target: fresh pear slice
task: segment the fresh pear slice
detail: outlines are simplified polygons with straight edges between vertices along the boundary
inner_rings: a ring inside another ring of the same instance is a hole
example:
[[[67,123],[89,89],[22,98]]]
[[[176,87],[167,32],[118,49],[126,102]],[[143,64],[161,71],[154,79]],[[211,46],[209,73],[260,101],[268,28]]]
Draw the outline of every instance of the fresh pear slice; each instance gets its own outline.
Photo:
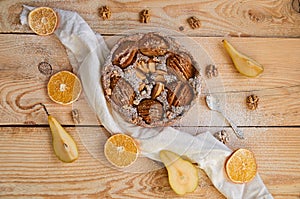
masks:
[[[43,104],[41,104],[46,112],[48,116],[48,120],[52,135],[52,142],[55,155],[62,161],[68,163],[75,161],[78,157],[78,152],[76,144],[72,138],[67,132],[55,118],[49,114],[46,108]]]
[[[159,155],[166,168],[168,172],[169,183],[171,187],[177,194],[182,195],[189,192],[193,192],[197,187],[199,182],[198,174],[198,170],[197,169],[192,163],[188,161],[183,159],[178,155],[177,154],[167,150],[162,150]]]
[[[263,66],[256,61],[243,54],[235,49],[227,40],[224,40],[222,41],[226,50],[230,56],[237,70],[242,74],[249,77],[255,77],[262,73],[264,70]]]

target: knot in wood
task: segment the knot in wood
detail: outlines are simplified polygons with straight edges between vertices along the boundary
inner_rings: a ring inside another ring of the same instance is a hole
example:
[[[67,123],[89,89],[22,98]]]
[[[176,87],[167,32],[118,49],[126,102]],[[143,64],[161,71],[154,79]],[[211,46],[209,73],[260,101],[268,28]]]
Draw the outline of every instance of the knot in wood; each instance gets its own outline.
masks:
[[[260,12],[256,10],[249,10],[248,12],[249,18],[251,21],[256,22],[260,22],[264,21],[265,17],[264,14],[263,14]]]
[[[300,0],[293,0],[292,3],[292,7],[296,12],[300,13]]]
[[[52,74],[52,67],[49,63],[45,62],[40,62],[38,66],[38,69],[40,72],[41,73],[44,75],[48,76]]]

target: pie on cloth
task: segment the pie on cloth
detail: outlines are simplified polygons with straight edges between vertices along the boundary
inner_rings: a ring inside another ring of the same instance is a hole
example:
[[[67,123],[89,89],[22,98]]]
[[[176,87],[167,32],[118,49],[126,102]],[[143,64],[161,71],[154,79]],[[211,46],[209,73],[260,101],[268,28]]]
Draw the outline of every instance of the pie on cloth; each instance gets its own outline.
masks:
[[[251,182],[244,184],[234,184],[227,179],[224,169],[224,163],[227,158],[232,152],[231,150],[212,136],[210,132],[206,132],[195,136],[185,132],[177,130],[171,127],[144,128],[127,122],[123,119],[111,109],[109,107],[105,98],[103,89],[99,85],[100,71],[104,64],[106,58],[110,51],[101,35],[95,33],[82,18],[82,17],[75,12],[56,9],[54,10],[59,14],[60,22],[59,26],[55,32],[58,38],[66,48],[72,52],[72,58],[75,58],[77,63],[73,65],[75,72],[76,70],[81,79],[84,91],[87,97],[88,102],[95,112],[103,125],[110,133],[123,132],[130,133],[130,135],[139,141],[140,145],[141,154],[154,160],[160,161],[158,152],[163,149],[172,151],[185,156],[198,163],[199,167],[204,170],[214,185],[222,194],[228,198],[237,199],[259,199],[263,198],[268,199],[273,198],[266,188],[258,174]],[[25,6],[20,17],[22,24],[27,24],[27,15],[34,7]]]
[[[126,36],[119,40],[114,46],[104,65],[101,78],[105,96],[112,107],[116,111],[127,121],[140,126],[146,127],[169,126],[185,115],[199,96],[201,88],[200,81],[200,75],[196,67],[197,63],[190,54],[173,39],[158,32],[151,32],[147,33],[138,33]]]

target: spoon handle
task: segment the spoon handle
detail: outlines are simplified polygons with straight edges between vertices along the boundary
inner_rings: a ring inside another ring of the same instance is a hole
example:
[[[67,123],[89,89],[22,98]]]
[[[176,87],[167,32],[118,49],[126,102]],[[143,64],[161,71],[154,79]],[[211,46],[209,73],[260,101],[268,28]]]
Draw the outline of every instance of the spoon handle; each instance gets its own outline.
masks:
[[[232,128],[237,137],[241,139],[244,139],[244,133],[235,125],[233,121],[226,116],[224,116],[226,115],[222,113],[223,115],[226,119]]]

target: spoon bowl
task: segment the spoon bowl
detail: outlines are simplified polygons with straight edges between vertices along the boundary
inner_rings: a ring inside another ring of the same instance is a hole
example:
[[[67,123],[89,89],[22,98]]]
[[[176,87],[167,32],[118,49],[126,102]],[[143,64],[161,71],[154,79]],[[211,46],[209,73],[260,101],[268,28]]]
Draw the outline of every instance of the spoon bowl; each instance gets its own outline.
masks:
[[[231,119],[228,118],[224,113],[221,108],[220,103],[218,99],[210,95],[207,95],[206,98],[206,103],[210,110],[216,111],[223,115],[223,116],[228,122],[232,128],[237,137],[241,139],[244,139],[244,133],[239,129],[238,128]]]

